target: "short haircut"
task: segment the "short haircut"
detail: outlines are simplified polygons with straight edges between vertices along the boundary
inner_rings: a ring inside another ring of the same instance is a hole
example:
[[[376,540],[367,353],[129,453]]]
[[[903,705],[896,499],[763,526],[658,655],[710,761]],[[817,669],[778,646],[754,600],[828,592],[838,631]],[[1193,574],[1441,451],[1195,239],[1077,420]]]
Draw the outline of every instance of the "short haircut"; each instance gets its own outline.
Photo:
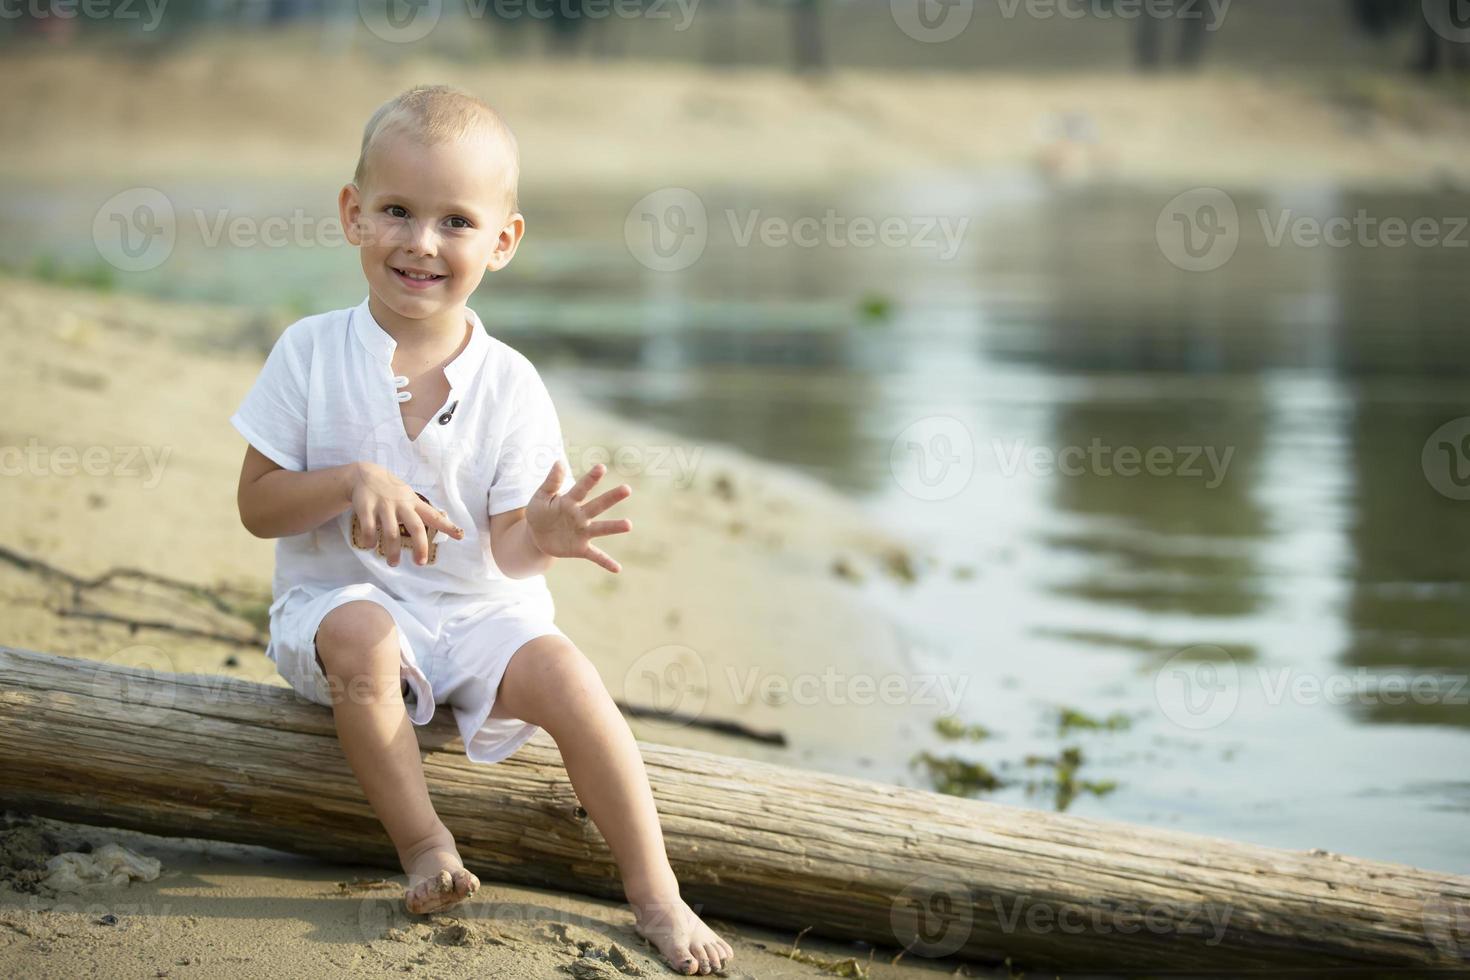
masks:
[[[445,85],[419,85],[406,91],[382,104],[369,119],[364,129],[359,158],[354,175],[354,183],[361,189],[367,172],[366,162],[370,148],[383,133],[397,129],[427,145],[450,142],[480,131],[505,145],[509,171],[505,174],[506,196],[510,214],[519,211],[518,185],[519,171],[518,145],[513,133],[498,112],[482,99],[470,93]]]

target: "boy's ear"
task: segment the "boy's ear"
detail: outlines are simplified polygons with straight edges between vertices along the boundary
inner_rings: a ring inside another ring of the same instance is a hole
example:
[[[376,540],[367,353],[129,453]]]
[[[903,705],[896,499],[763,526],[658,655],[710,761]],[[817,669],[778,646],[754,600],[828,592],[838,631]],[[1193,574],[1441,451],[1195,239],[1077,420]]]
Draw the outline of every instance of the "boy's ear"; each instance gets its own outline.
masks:
[[[361,246],[363,237],[360,229],[361,206],[360,193],[355,183],[349,183],[344,186],[339,194],[339,216],[346,239],[352,246]]]
[[[521,213],[513,212],[502,229],[487,264],[487,270],[494,272],[504,268],[512,259],[525,232],[525,219]]]

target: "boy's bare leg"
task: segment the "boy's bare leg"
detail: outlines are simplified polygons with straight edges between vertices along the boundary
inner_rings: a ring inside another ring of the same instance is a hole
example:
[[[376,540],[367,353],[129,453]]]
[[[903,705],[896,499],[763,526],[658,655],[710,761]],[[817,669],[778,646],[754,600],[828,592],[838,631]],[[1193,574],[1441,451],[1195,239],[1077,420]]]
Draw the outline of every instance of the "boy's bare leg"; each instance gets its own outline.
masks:
[[[453,905],[475,893],[480,881],[462,865],[453,838],[432,807],[422,769],[419,745],[401,695],[399,639],[391,615],[379,604],[363,600],[341,604],[324,616],[316,637],[317,654],[331,687],[336,730],[344,753],[374,811],[393,842],[409,882],[404,902],[410,912],[423,913]]]
[[[502,678],[491,717],[520,719],[544,728],[555,740],[578,798],[608,843],[622,875],[625,893],[634,911],[637,931],[656,946],[674,969],[687,974],[706,974],[722,968],[733,955],[733,949],[698,918],[680,896],[678,883],[668,862],[654,801],[644,766],[631,731],[594,667],[576,647],[561,636],[549,635],[528,642],[513,655]]]

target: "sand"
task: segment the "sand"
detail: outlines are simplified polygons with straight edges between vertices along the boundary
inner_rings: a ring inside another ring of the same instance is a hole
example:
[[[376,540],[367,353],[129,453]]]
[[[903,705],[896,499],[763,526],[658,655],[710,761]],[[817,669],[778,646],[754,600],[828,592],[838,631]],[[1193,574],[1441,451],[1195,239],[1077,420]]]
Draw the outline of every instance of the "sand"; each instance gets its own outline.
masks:
[[[2,642],[15,647],[190,672],[212,672],[283,685],[261,648],[255,615],[268,603],[274,543],[253,538],[239,525],[234,495],[244,444],[227,420],[258,372],[259,356],[201,354],[175,338],[249,329],[254,313],[92,293],[4,277],[0,282],[0,349],[12,378],[0,432],[8,478],[0,482]],[[559,561],[548,575],[562,627],[593,660],[616,698],[667,707],[673,690],[651,690],[643,679],[673,651],[703,671],[679,710],[786,734],[788,748],[767,746],[687,726],[633,720],[638,738],[796,764],[850,758],[854,732],[889,729],[896,757],[912,750],[908,717],[871,708],[807,707],[751,695],[733,677],[819,673],[826,664],[877,674],[901,670],[906,656],[903,635],[863,598],[865,585],[832,570],[838,559],[871,584],[891,579],[894,555],[923,564],[865,513],[830,490],[723,446],[699,444],[609,416],[552,387],[569,447],[636,447],[650,466],[616,474],[635,491],[622,505],[636,530],[605,546],[625,567],[616,577],[587,562]],[[470,907],[439,920],[362,929],[365,897],[336,883],[392,875],[399,869],[342,868],[267,851],[57,826],[52,836],[120,844],[163,863],[159,878],[86,897],[0,892],[0,963],[24,963],[27,975],[187,975],[293,974],[308,955],[355,974],[407,967],[442,975],[549,976],[579,959],[578,939],[603,949],[614,940],[646,961],[626,908],[600,901],[487,883]],[[760,949],[789,948],[794,938],[741,928],[732,976],[815,976],[819,969]],[[9,846],[34,862],[73,846],[48,846],[23,826],[4,832]],[[393,883],[371,892],[372,907],[387,917],[399,890]],[[801,950],[825,950],[837,959],[871,952],[802,941]],[[118,567],[158,577],[87,583]],[[932,965],[904,963],[870,974],[899,977]],[[684,464],[651,465],[661,449]],[[221,611],[189,587],[226,600]],[[580,472],[593,457],[572,457]],[[542,918],[573,923],[564,931]]]
[[[0,833],[0,875],[12,879],[0,886],[0,972],[15,977],[288,977],[414,975],[515,980],[562,977],[605,978],[674,976],[632,928],[633,916],[627,906],[544,890],[486,882],[471,902],[443,914],[406,916],[398,899],[402,881],[377,868],[328,865],[265,848],[169,838],[40,819],[14,819]],[[906,957],[892,964],[896,951],[796,937],[712,917],[713,925],[737,950],[722,976],[784,978],[864,975],[875,978],[996,975],[973,967]],[[74,893],[34,887],[14,865],[43,860],[50,850],[100,847],[114,843],[161,861],[163,871],[156,880]],[[793,950],[818,962],[791,959]]]

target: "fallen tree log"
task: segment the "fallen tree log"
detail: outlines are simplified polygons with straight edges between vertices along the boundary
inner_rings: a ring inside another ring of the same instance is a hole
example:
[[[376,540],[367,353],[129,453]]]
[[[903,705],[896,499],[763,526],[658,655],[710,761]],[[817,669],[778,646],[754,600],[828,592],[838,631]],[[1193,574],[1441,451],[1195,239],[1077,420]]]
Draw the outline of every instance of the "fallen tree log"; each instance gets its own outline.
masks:
[[[1399,968],[1456,971],[1470,966],[1470,878],[1319,852],[1295,852],[956,798],[900,787],[641,743],[669,848],[686,900],[707,914],[938,955],[1089,971],[1223,972]],[[331,710],[304,702],[287,689],[211,675],[172,675],[0,647],[0,804],[46,816],[165,834],[258,844],[349,863],[379,863],[398,872],[391,845],[365,802],[336,742]],[[419,732],[431,793],[467,864],[483,877],[623,900],[615,868],[603,839],[577,802],[554,745],[543,731],[511,758],[491,767],[468,762],[452,724],[442,714]]]

